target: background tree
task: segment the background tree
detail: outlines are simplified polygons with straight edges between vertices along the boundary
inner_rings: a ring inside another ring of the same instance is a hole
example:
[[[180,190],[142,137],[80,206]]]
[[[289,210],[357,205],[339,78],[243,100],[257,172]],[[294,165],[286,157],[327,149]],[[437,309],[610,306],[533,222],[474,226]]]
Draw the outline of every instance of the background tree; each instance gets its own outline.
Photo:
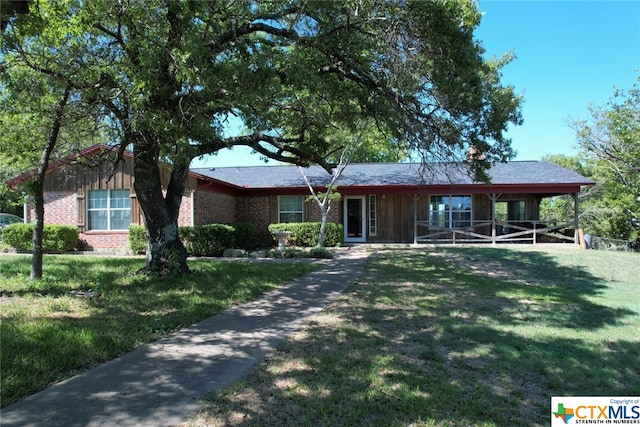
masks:
[[[468,159],[470,170],[479,178],[488,178],[484,172],[491,163],[512,157],[511,142],[502,135],[509,123],[520,123],[519,100],[511,87],[500,84],[500,69],[511,57],[484,61],[482,47],[472,36],[481,16],[472,1],[389,2],[385,0],[237,2],[147,0],[143,2],[54,0],[39,2],[11,31],[12,46],[34,61],[48,48],[33,38],[33,24],[46,23],[45,29],[67,27],[67,37],[56,46],[58,63],[68,65],[68,72],[43,66],[41,71],[57,77],[88,98],[101,101],[122,149],[131,143],[134,153],[135,190],[145,219],[147,238],[146,270],[161,271],[173,266],[187,272],[186,252],[178,236],[177,218],[191,159],[242,144],[269,158],[303,166],[316,163],[330,171],[332,154],[342,145],[331,138],[335,124],[353,134],[358,124],[367,118],[400,149],[417,153],[425,160],[462,160],[471,146],[478,155]],[[231,116],[241,119],[248,132],[229,136],[225,125]],[[163,188],[158,167],[163,162],[171,167],[171,179]]]
[[[94,104],[93,111],[84,104],[81,96],[72,90],[69,82],[64,82],[52,75],[40,72],[40,65],[48,62],[46,57],[56,55],[53,49],[41,55],[37,64],[22,56],[18,49],[2,55],[3,62],[0,68],[0,101],[2,108],[0,115],[3,131],[0,135],[0,150],[8,163],[20,165],[27,170],[38,169],[33,177],[21,188],[34,204],[33,252],[31,270],[31,279],[43,277],[44,191],[46,173],[51,160],[69,155],[94,142],[94,136],[98,134],[98,128],[91,119],[96,115]],[[50,32],[37,37],[50,37],[56,33]],[[65,35],[58,32],[58,37]]]
[[[573,120],[569,123],[575,131],[579,153],[575,156],[551,155],[543,158],[596,181],[597,185],[583,189],[580,195],[580,220],[587,232],[602,237],[627,240],[635,240],[640,237],[639,230],[632,224],[632,219],[640,217],[640,89],[638,80],[629,91],[615,90],[614,96],[603,106],[589,106],[588,111],[589,115],[587,119]],[[541,207],[541,216],[545,217],[572,218],[573,204],[565,197],[555,197],[543,200]]]
[[[16,164],[11,162],[4,152],[0,152],[0,212],[14,214],[19,216],[23,216],[23,210],[24,198],[21,193],[9,189],[5,183],[5,181],[22,173],[25,168]],[[2,126],[2,122],[0,122],[0,127]]]
[[[593,233],[600,236],[628,240],[634,240],[640,237],[639,230],[632,225],[632,219],[640,216],[640,76],[629,91],[617,90],[605,106],[589,106],[589,119],[571,121],[571,126],[575,130],[582,163],[589,166],[591,172],[589,176],[598,183],[590,197],[589,211],[585,213],[585,218]]]
[[[542,199],[540,206],[540,217],[542,221],[556,220],[562,222],[574,221],[574,201],[572,195],[559,195]],[[543,156],[541,160],[553,163],[578,173],[586,177],[592,177],[593,173],[588,164],[578,156],[569,156],[561,154]],[[578,195],[579,199],[580,217],[583,227],[587,225],[585,217],[589,215],[590,204],[594,194],[594,187],[584,187]]]
[[[22,14],[27,14],[29,11],[29,5],[32,0],[0,0],[0,33],[4,31],[9,22],[12,18],[14,19],[18,16]]]

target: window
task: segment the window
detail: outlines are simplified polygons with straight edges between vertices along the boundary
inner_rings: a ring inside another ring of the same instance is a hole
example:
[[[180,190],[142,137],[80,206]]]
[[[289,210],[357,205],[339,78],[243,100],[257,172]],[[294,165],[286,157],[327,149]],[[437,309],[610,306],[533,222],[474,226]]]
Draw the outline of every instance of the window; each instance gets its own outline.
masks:
[[[130,189],[122,190],[92,190],[88,192],[88,206],[87,210],[88,224],[88,230],[124,230],[129,229],[131,212],[130,206]]]
[[[376,195],[370,195],[369,198],[369,236],[377,236],[377,204]]]
[[[283,223],[294,222],[303,222],[303,205],[304,201],[303,196],[279,196],[278,200],[279,202],[279,222]]]
[[[446,228],[460,228],[470,226],[472,221],[471,196],[463,195],[452,195],[450,196],[431,196],[429,208],[429,223],[431,227]]]
[[[499,221],[525,221],[525,212],[526,204],[524,200],[513,200],[511,201],[500,201],[496,202],[495,207],[495,219]]]

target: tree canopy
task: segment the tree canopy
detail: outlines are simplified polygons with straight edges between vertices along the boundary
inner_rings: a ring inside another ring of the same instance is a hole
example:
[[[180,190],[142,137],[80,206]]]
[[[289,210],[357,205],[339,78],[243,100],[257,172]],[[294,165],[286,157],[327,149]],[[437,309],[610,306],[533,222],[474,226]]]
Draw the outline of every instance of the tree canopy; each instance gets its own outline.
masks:
[[[588,165],[592,172],[592,178],[598,182],[587,217],[595,233],[608,237],[620,239],[636,239],[640,236],[639,230],[633,226],[631,220],[635,217],[640,219],[640,76],[629,91],[616,89],[611,99],[603,106],[589,106],[589,119],[573,120],[572,126],[576,133],[580,155],[584,163]]]
[[[587,232],[600,236],[614,239],[633,240],[640,238],[640,230],[634,226],[632,220],[640,217],[640,77],[629,91],[615,89],[613,95],[605,105],[589,105],[587,118],[572,120],[570,124],[576,135],[578,155],[571,157],[559,155],[545,157],[550,161],[577,172],[596,181],[597,186],[584,190],[581,196],[581,220]],[[564,205],[558,200],[556,208]]]
[[[177,216],[190,160],[231,146],[248,146],[265,157],[304,166],[316,163],[329,170],[341,144],[336,129],[357,133],[356,125],[366,120],[400,152],[413,152],[428,160],[467,160],[478,178],[486,178],[484,171],[492,162],[509,160],[513,153],[504,132],[509,124],[520,124],[520,98],[500,81],[500,70],[512,57],[484,60],[482,46],[472,34],[482,18],[473,1],[397,1],[373,0],[321,1],[185,1],[163,0],[125,1],[40,0],[32,2],[29,14],[11,18],[1,45],[6,67],[18,62],[59,81],[59,87],[69,87],[89,104],[100,103],[100,117],[112,128],[112,142],[123,149],[131,143],[135,156],[136,189],[148,232],[147,265],[162,266],[173,252],[183,261],[187,257],[177,236]],[[164,189],[159,181],[158,162],[172,165],[171,181]],[[230,136],[226,125],[232,116],[243,121],[246,131]]]

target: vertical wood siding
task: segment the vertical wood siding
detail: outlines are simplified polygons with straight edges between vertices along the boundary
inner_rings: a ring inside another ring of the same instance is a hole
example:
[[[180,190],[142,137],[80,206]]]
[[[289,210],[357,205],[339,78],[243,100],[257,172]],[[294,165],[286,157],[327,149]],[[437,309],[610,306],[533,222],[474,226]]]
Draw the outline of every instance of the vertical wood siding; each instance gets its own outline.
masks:
[[[416,204],[417,221],[428,221],[430,194],[411,195],[385,194],[377,196],[377,236],[367,236],[367,241],[371,243],[412,243],[414,238],[414,202],[413,197],[418,197]],[[474,221],[491,220],[492,202],[489,194],[474,194],[472,198],[472,213]],[[538,196],[530,194],[503,195],[498,200],[526,200],[526,215],[528,220],[538,219]],[[483,231],[490,235],[490,227]],[[367,225],[368,223],[368,208],[367,210]]]

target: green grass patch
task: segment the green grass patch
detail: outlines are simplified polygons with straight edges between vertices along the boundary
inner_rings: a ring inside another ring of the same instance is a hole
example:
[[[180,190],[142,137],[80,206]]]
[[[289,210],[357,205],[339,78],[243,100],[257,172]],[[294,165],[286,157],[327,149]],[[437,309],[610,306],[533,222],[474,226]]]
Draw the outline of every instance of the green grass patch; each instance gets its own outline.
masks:
[[[317,264],[305,262],[231,262],[202,260],[189,262],[194,274],[178,277],[160,278],[133,274],[144,261],[134,258],[108,258],[46,255],[44,261],[44,279],[35,281],[29,280],[30,256],[0,255],[0,333],[2,350],[0,363],[1,401],[4,406],[100,363],[204,319],[229,307],[252,299],[317,268]],[[78,291],[100,294],[92,298],[77,298]]]
[[[550,397],[565,395],[638,395],[640,383],[640,254],[517,246],[507,247],[448,247],[377,250],[371,257],[364,275],[333,304],[310,321],[243,381],[205,401],[208,409],[189,422],[194,425],[327,426],[373,425],[398,426],[549,426]]]

